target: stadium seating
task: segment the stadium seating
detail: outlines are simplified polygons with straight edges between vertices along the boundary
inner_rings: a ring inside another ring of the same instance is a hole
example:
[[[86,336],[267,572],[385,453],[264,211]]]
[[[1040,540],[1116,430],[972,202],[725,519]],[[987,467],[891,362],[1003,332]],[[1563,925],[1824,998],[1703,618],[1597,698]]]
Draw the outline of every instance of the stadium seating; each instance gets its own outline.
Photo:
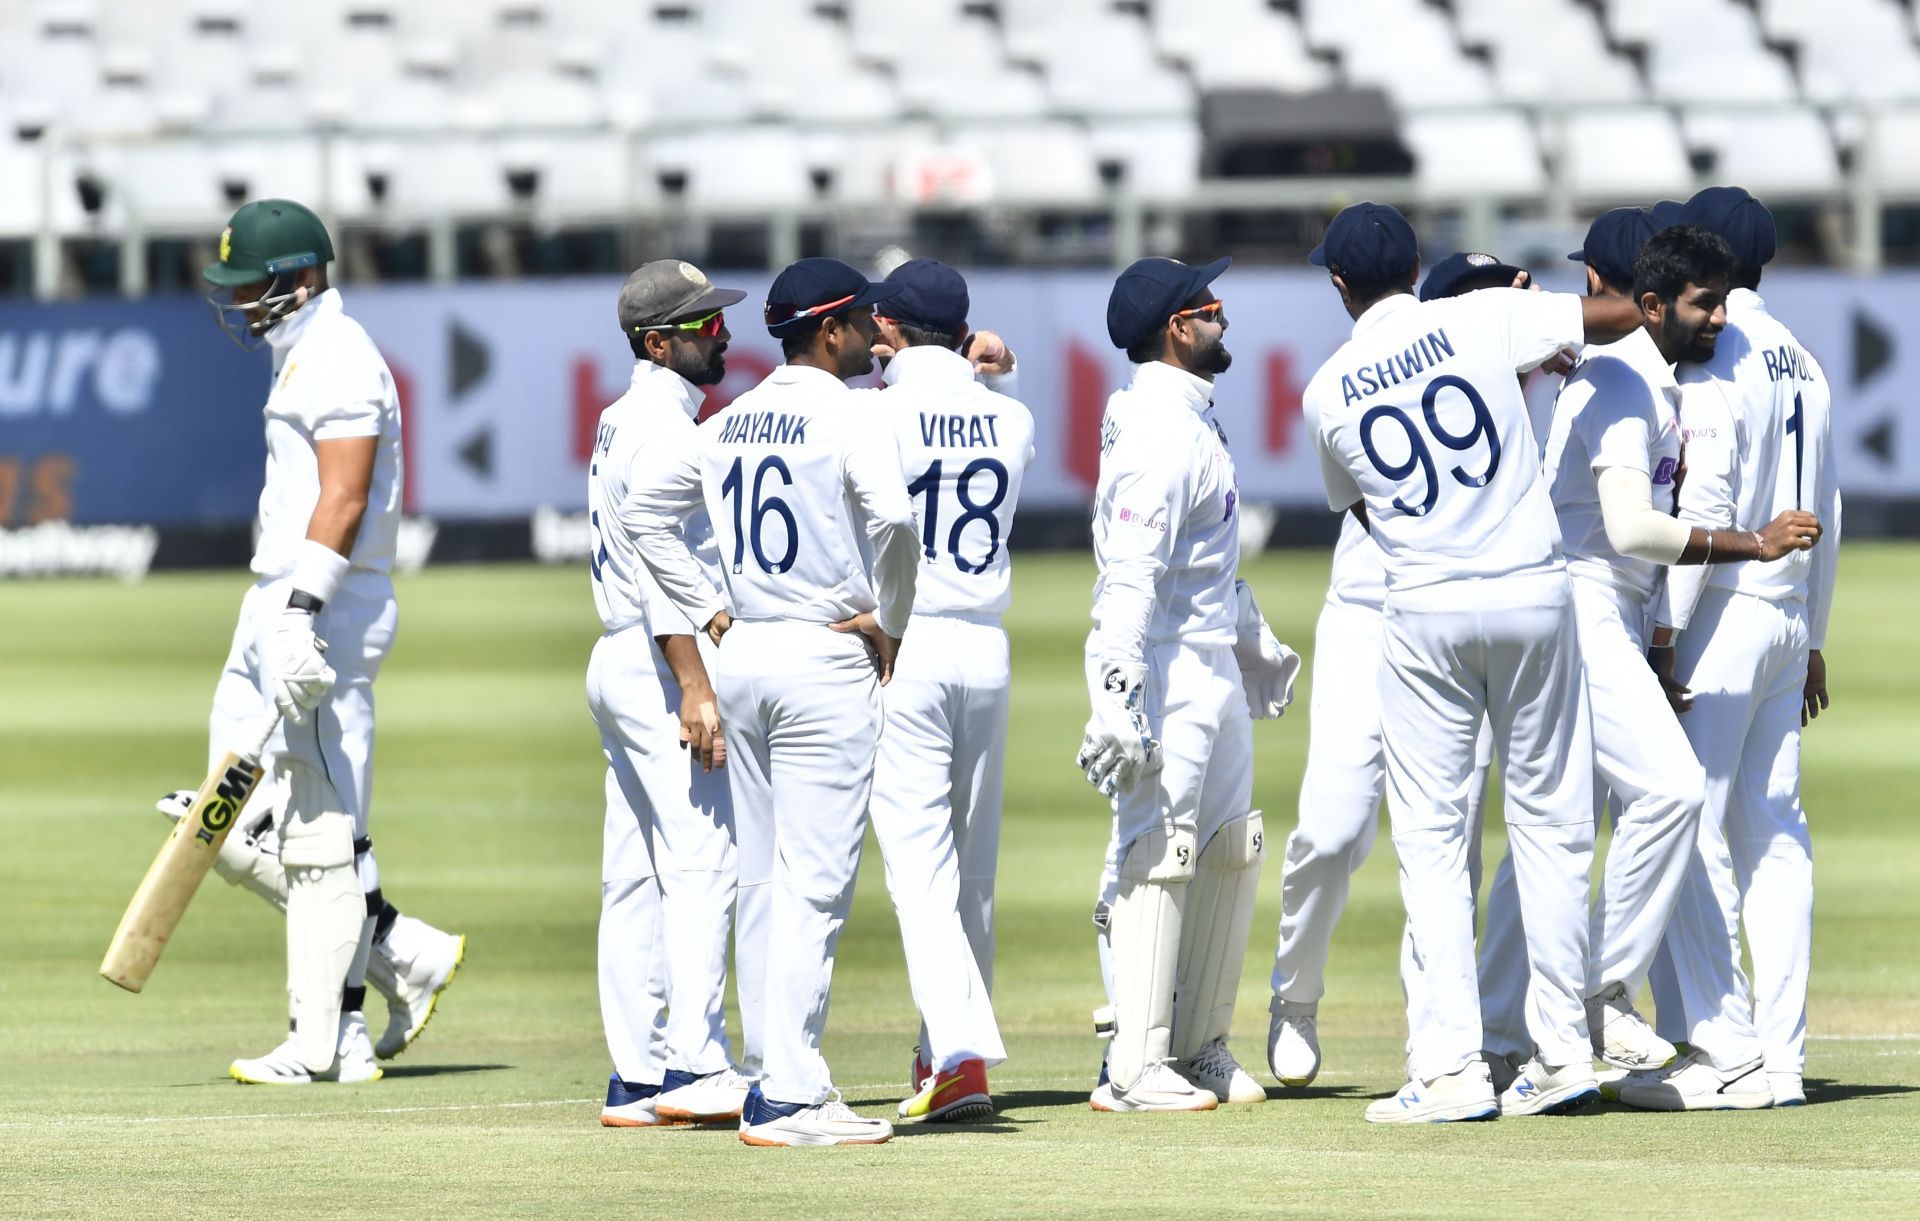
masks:
[[[1437,199],[1541,197],[1557,184],[1586,206],[1686,189],[1710,175],[1806,196],[1839,190],[1863,150],[1889,192],[1920,190],[1912,146],[1920,99],[1920,5],[1872,0],[1218,0],[1197,7],[1162,0],[305,0],[0,0],[0,238],[115,224],[133,215],[150,231],[200,230],[235,191],[282,190],[324,200],[335,216],[373,221],[512,213],[565,222],[662,204],[743,212],[812,202],[1102,205],[1117,190],[1166,201],[1204,190],[1202,99],[1226,91],[1380,89],[1395,107],[1401,139],[1414,158],[1413,190]],[[1891,106],[1876,122],[1856,108]],[[32,186],[51,171],[50,197]]]

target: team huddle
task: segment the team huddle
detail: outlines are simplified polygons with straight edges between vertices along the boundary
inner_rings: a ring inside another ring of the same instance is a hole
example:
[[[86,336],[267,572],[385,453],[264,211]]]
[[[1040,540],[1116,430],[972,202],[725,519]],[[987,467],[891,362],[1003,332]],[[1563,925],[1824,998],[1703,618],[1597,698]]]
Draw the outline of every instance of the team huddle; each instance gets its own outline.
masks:
[[[1530,291],[1525,272],[1484,255],[1453,256],[1421,276],[1414,232],[1393,208],[1361,203],[1335,216],[1315,253],[1355,328],[1307,387],[1303,413],[1342,532],[1316,634],[1307,767],[1284,870],[1267,1063],[1282,1086],[1304,1087],[1320,1072],[1317,1015],[1331,935],[1386,798],[1407,916],[1400,968],[1408,1009],[1407,1085],[1365,1110],[1373,1123],[1431,1122],[1564,1112],[1601,1096],[1650,1109],[1752,1108],[1801,1102],[1813,876],[1797,773],[1801,727],[1826,704],[1823,647],[1840,526],[1823,375],[1754,291],[1775,247],[1771,216],[1743,190],[1716,187],[1687,202],[1604,214],[1586,238],[1586,296]],[[836,259],[808,258],[775,277],[762,317],[786,363],[705,420],[702,389],[725,376],[729,308],[745,298],[677,259],[646,264],[622,286],[616,314],[635,358],[631,388],[602,414],[588,472],[592,598],[605,626],[588,665],[587,692],[607,763],[598,983],[613,1072],[600,1120],[615,1127],[732,1122],[749,1145],[879,1144],[894,1127],[842,1103],[822,1051],[834,961],[870,821],[882,855],[921,1026],[899,1120],[949,1123],[991,1113],[988,1071],[1007,1057],[993,1009],[994,903],[1009,700],[1010,532],[1035,439],[1013,352],[992,332],[970,330],[967,284],[953,268],[916,258],[875,283]],[[1089,1102],[1102,1112],[1203,1110],[1267,1100],[1228,1044],[1265,849],[1251,725],[1289,707],[1301,659],[1270,631],[1239,565],[1238,484],[1213,385],[1232,365],[1215,264],[1141,259],[1115,281],[1106,326],[1134,373],[1107,404],[1092,524],[1097,572],[1085,658],[1090,714],[1076,764],[1112,810],[1095,911],[1106,1055]],[[209,273],[241,337],[273,346],[268,468],[255,573],[212,717],[215,756],[271,706],[285,719],[269,740],[271,807],[222,844],[216,868],[286,911],[292,1035],[272,1053],[232,1065],[237,1080],[281,1084],[370,1080],[418,1035],[461,961],[465,940],[397,912],[381,893],[368,834],[375,677],[396,630],[390,568],[400,503],[399,406],[386,365],[325,280],[331,242],[306,208],[268,199],[236,213]],[[1480,911],[1480,820],[1497,763],[1510,848]],[[1527,415],[1526,376],[1565,373],[1543,439]],[[389,1024],[376,1044],[363,1016],[368,982],[388,997]],[[1588,904],[1597,823],[1614,825],[1598,898]],[[731,951],[741,1042],[730,1043],[723,1011]],[[1635,1009],[1650,987],[1658,1030]],[[882,388],[853,388],[878,362]]]

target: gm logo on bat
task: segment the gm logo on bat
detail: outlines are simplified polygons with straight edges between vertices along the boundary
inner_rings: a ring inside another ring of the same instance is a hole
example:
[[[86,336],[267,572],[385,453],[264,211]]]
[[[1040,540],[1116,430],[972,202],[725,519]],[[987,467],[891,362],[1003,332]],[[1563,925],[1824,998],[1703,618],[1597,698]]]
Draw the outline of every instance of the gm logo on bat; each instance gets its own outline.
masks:
[[[230,827],[239,810],[247,799],[260,774],[241,765],[229,769],[216,789],[216,794],[202,810],[197,837],[210,845],[216,835]]]

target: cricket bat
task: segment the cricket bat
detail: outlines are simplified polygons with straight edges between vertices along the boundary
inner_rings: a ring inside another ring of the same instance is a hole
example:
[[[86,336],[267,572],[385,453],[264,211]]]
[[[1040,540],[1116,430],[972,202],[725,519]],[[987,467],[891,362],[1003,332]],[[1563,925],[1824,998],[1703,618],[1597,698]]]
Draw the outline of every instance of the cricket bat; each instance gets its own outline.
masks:
[[[178,820],[139,885],[117,927],[98,970],[106,980],[131,992],[140,993],[210,866],[262,777],[261,756],[280,718],[277,709],[269,715],[253,740],[217,761],[203,782],[188,812]]]

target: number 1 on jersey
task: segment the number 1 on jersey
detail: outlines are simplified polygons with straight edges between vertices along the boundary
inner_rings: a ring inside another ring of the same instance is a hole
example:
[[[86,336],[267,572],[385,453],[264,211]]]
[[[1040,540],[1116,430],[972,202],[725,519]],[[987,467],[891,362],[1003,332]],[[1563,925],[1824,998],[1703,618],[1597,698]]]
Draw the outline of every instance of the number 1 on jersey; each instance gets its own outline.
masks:
[[[1793,411],[1786,425],[1786,431],[1792,435],[1794,440],[1795,472],[1795,509],[1803,509],[1802,485],[1804,462],[1804,424],[1803,395],[1797,392],[1794,399]]]
[[[947,540],[947,549],[959,571],[975,575],[985,572],[997,554],[1001,543],[1001,528],[995,512],[1004,501],[1008,488],[1008,473],[1004,464],[996,459],[983,457],[975,460],[962,470],[955,483],[955,492],[961,512],[952,525]],[[907,487],[911,497],[926,496],[926,506],[922,518],[923,553],[929,561],[937,561],[938,524],[942,461],[937,459]],[[978,564],[969,563],[958,554],[966,526],[975,521],[985,522],[988,532],[988,547]],[[990,473],[994,479],[994,490],[985,502],[976,501],[972,488],[976,475]]]

